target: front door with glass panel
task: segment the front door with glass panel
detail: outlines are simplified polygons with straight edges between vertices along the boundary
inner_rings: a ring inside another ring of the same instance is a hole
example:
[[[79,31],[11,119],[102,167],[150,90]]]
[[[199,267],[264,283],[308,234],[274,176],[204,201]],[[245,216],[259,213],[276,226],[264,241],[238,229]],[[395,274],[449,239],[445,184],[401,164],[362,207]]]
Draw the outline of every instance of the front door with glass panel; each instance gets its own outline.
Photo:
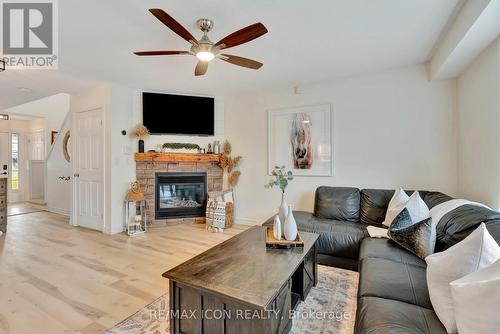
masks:
[[[8,198],[9,202],[23,201],[23,195],[21,187],[20,162],[20,135],[17,133],[0,133],[0,176],[9,176],[8,184],[9,196]]]
[[[14,191],[20,191],[20,170],[19,165],[20,161],[19,156],[20,138],[18,133],[12,133],[11,136],[11,175],[10,173],[11,179],[11,189]]]

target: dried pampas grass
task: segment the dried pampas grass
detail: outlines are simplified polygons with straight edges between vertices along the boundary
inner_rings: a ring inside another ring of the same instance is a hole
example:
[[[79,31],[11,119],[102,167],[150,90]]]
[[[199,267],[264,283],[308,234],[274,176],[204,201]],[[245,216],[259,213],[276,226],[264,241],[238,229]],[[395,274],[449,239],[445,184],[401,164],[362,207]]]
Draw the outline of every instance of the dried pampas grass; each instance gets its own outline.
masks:
[[[150,134],[148,129],[142,124],[138,124],[135,129],[134,132],[135,136],[141,139],[148,137]]]
[[[229,164],[228,156],[224,154],[221,157],[220,166],[224,169],[226,169]]]
[[[236,157],[232,159],[232,164],[234,167],[238,166],[242,159],[241,155]]]
[[[241,172],[234,169],[240,164],[242,158],[241,156],[231,157],[232,148],[230,143],[226,140],[223,145],[223,153],[221,157],[221,161],[220,165],[226,172],[228,176],[227,177],[228,184],[230,188],[233,188],[237,183],[241,174]]]
[[[223,154],[228,155],[230,155],[232,150],[231,143],[230,145],[229,141],[225,140],[225,141],[223,145]]]
[[[238,182],[239,178],[241,174],[241,172],[239,171],[235,171],[230,174],[229,174],[228,178],[228,182],[230,186],[230,187],[234,187]]]

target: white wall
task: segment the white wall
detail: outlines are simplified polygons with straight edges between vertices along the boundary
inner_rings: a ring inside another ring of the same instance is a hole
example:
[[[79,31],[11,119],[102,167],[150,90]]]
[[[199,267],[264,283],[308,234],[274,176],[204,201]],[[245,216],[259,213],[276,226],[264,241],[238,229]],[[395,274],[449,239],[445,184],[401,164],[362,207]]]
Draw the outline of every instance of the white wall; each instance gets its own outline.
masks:
[[[499,125],[500,103],[500,60],[499,41],[495,41],[491,46],[484,51],[480,55],[459,78],[457,86],[458,101],[458,191],[460,196],[484,203],[495,209],[500,209],[500,130]]]
[[[72,114],[69,112],[62,125],[60,134],[56,139],[46,161],[45,184],[45,199],[48,210],[61,214],[70,215],[71,211],[73,194],[72,193],[73,172],[71,163],[66,161],[63,152],[63,141],[65,133],[71,129],[72,123]],[[67,181],[59,179],[59,177],[71,177],[71,180]]]
[[[65,93],[61,93],[54,95],[37,100],[1,111],[4,113],[37,117],[45,119],[45,123],[41,123],[45,132],[45,144],[46,148],[44,152],[48,153],[51,143],[51,131],[59,131],[65,118],[69,111],[70,105],[70,95]],[[37,129],[32,129],[35,130],[42,129],[40,127]]]
[[[196,136],[174,135],[152,135],[147,139],[145,139],[145,150],[158,150],[158,145],[161,145],[167,142],[173,142],[192,143],[197,144],[201,147],[206,147],[206,145],[215,141],[218,140],[222,143],[224,139],[224,101],[223,97],[215,97],[215,106],[214,104],[215,111],[214,115],[215,119],[214,130],[214,136]],[[131,133],[136,124],[142,123],[142,90],[135,90],[133,93],[133,120],[132,127],[128,126]],[[157,93],[178,94],[176,93],[161,91],[152,91]],[[135,142],[134,150],[137,151],[137,139]]]
[[[428,82],[424,64],[377,73],[338,79],[322,83],[299,87],[303,94],[294,94],[292,88],[273,91],[259,91],[225,97],[225,135],[232,142],[234,154],[243,156],[240,182],[236,189],[236,214],[238,223],[261,223],[278,209],[280,198],[279,190],[265,190],[264,185],[270,178],[267,174],[267,109],[326,103],[331,103],[333,112],[333,135],[334,177],[297,177],[290,185],[287,196],[289,202],[295,209],[312,211],[314,191],[320,185],[390,188],[401,186],[410,189],[436,190],[455,195],[457,190],[456,121],[455,107],[456,88],[455,81]]]
[[[35,132],[40,130],[44,130],[46,126],[46,119],[44,118],[34,118],[29,121],[29,131],[31,132]]]
[[[124,136],[120,133],[123,129],[130,133],[130,128],[133,123],[133,90],[129,88],[120,86],[113,85],[112,89],[111,112],[110,127],[106,126],[107,131],[111,131],[111,150],[110,173],[107,175],[110,180],[109,188],[110,190],[110,217],[111,223],[105,233],[118,233],[123,231],[124,213],[124,199],[132,181],[136,179],[135,174],[135,163],[133,153],[137,150],[136,145],[136,141],[128,134]]]

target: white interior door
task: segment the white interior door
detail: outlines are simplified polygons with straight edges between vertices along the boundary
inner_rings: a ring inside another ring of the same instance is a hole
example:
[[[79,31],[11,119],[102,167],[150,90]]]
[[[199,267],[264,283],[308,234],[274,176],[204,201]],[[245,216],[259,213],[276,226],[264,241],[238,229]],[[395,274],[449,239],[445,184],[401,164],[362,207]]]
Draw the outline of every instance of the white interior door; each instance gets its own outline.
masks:
[[[74,207],[76,210],[74,216],[76,220],[75,225],[103,231],[103,146],[102,109],[95,109],[88,111],[80,112],[76,113],[75,124],[75,134],[71,134],[71,141],[75,144],[73,162],[74,169],[75,203]]]
[[[43,199],[45,192],[45,160],[28,160],[29,180],[30,185],[29,190],[29,199]]]
[[[9,173],[8,173],[10,161],[10,155],[9,151],[10,144],[9,133],[1,132],[0,133],[0,176],[8,176]]]
[[[44,138],[44,134],[43,130],[38,130],[40,131],[33,132],[28,135],[28,160],[45,160],[45,151]]]

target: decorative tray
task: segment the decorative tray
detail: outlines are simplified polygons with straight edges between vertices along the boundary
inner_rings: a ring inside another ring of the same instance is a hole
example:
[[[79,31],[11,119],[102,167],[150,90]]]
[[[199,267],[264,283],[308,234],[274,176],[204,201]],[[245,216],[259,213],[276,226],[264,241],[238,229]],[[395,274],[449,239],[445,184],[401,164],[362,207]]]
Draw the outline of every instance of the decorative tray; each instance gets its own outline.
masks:
[[[289,249],[290,248],[302,248],[304,247],[304,243],[300,236],[298,232],[296,239],[292,241],[289,241],[284,238],[280,240],[278,240],[274,237],[273,232],[273,228],[271,227],[267,227],[266,232],[266,239],[265,243],[267,248]]]

